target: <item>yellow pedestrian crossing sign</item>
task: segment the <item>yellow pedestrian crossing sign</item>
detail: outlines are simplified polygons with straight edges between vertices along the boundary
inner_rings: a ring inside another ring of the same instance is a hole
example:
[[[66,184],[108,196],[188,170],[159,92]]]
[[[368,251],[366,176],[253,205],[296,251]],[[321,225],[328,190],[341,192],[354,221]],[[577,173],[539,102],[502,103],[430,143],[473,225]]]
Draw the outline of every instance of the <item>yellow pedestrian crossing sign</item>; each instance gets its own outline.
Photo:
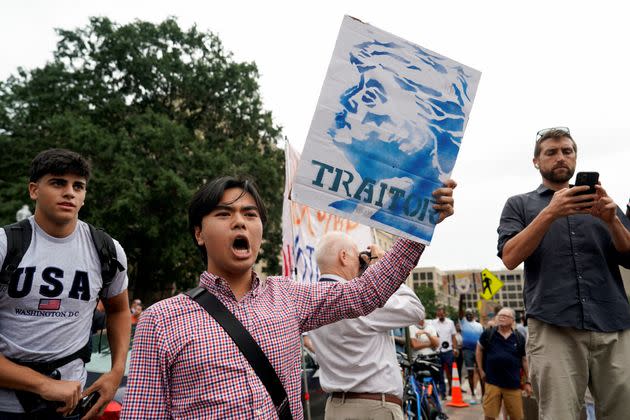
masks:
[[[489,300],[503,287],[504,283],[496,276],[487,269],[485,269],[481,272],[482,280],[482,291],[480,295],[483,299]]]

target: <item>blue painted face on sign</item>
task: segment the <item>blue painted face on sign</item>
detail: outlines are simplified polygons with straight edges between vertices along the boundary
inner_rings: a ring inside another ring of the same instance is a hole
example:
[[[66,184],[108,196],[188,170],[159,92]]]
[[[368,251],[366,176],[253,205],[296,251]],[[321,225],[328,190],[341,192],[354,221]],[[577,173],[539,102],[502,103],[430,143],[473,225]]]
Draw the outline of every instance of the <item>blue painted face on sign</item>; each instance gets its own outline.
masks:
[[[461,66],[450,68],[443,63],[446,59],[430,53],[413,44],[373,41],[357,45],[350,54],[349,60],[357,71],[358,83],[348,88],[340,97],[341,110],[337,113],[328,134],[338,147],[342,148],[349,160],[360,151],[370,153],[379,160],[386,159],[396,170],[390,175],[399,176],[399,169],[408,170],[413,173],[419,160],[428,158],[432,161],[433,172],[422,177],[445,181],[445,175],[451,173],[460,144],[465,122],[464,105],[470,101],[467,90],[469,77]],[[431,73],[440,75],[433,85],[419,82],[420,75]],[[361,164],[357,168],[361,174]]]
[[[376,209],[370,218],[429,240],[437,217],[430,204],[432,192],[450,177],[461,142],[466,119],[464,108],[472,102],[467,91],[470,77],[461,65],[406,42],[380,42],[375,40],[356,45],[349,55],[349,62],[356,70],[356,84],[346,89],[339,97],[340,108],[327,132],[335,146],[340,149],[362,179],[363,183],[354,195],[354,200],[342,200],[332,203],[331,207],[348,212],[353,212],[362,200],[386,211]],[[410,227],[403,219],[413,219],[428,227],[416,226],[416,232],[409,232]]]

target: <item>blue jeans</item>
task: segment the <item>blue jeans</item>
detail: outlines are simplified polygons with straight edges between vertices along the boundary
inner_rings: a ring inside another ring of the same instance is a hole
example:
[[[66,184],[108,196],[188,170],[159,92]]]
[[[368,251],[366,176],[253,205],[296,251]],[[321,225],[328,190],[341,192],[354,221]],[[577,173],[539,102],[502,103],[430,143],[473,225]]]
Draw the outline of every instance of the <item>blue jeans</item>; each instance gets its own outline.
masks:
[[[445,370],[446,369],[452,369],[452,365],[454,360],[454,354],[452,350],[447,351],[439,353],[441,366],[440,373],[440,379],[438,383],[439,392],[442,399],[444,399],[446,395]]]

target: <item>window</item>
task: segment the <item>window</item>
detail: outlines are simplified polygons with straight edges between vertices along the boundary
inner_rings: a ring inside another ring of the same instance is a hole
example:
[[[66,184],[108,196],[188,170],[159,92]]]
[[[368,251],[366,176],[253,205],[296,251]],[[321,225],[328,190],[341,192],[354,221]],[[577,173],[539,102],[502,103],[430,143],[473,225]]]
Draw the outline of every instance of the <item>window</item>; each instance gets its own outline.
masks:
[[[421,274],[420,272],[420,278],[421,280],[425,280],[426,278],[426,273],[422,272]]]
[[[415,273],[414,271],[413,276],[413,280],[418,280],[418,273]]]
[[[511,275],[507,275],[506,278],[509,281],[514,280],[514,275],[510,274]]]
[[[433,280],[433,273],[429,272],[431,273],[427,273],[427,279],[432,280]]]

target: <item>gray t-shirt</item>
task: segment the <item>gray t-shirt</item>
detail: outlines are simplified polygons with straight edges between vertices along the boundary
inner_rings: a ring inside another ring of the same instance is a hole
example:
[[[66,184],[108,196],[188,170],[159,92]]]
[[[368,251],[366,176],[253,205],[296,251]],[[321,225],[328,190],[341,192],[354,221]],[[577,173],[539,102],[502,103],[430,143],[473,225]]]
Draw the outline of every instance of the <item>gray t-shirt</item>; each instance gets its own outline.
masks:
[[[29,217],[33,228],[33,236],[29,247],[18,267],[21,272],[18,282],[0,290],[0,353],[9,358],[27,361],[52,361],[69,355],[84,347],[89,338],[93,314],[102,284],[99,258],[86,223],[79,221],[74,232],[65,238],[55,238],[44,232],[34,221],[34,217]],[[84,385],[87,376],[83,362],[79,358],[58,369],[63,380],[80,380]],[[0,388],[0,411],[15,412],[23,411],[12,390]],[[104,293],[107,298],[116,296],[127,288],[127,270],[117,273],[112,283]],[[0,267],[4,260],[7,249],[6,233],[0,228]],[[123,266],[127,266],[126,256],[120,244],[114,240],[118,260]]]

